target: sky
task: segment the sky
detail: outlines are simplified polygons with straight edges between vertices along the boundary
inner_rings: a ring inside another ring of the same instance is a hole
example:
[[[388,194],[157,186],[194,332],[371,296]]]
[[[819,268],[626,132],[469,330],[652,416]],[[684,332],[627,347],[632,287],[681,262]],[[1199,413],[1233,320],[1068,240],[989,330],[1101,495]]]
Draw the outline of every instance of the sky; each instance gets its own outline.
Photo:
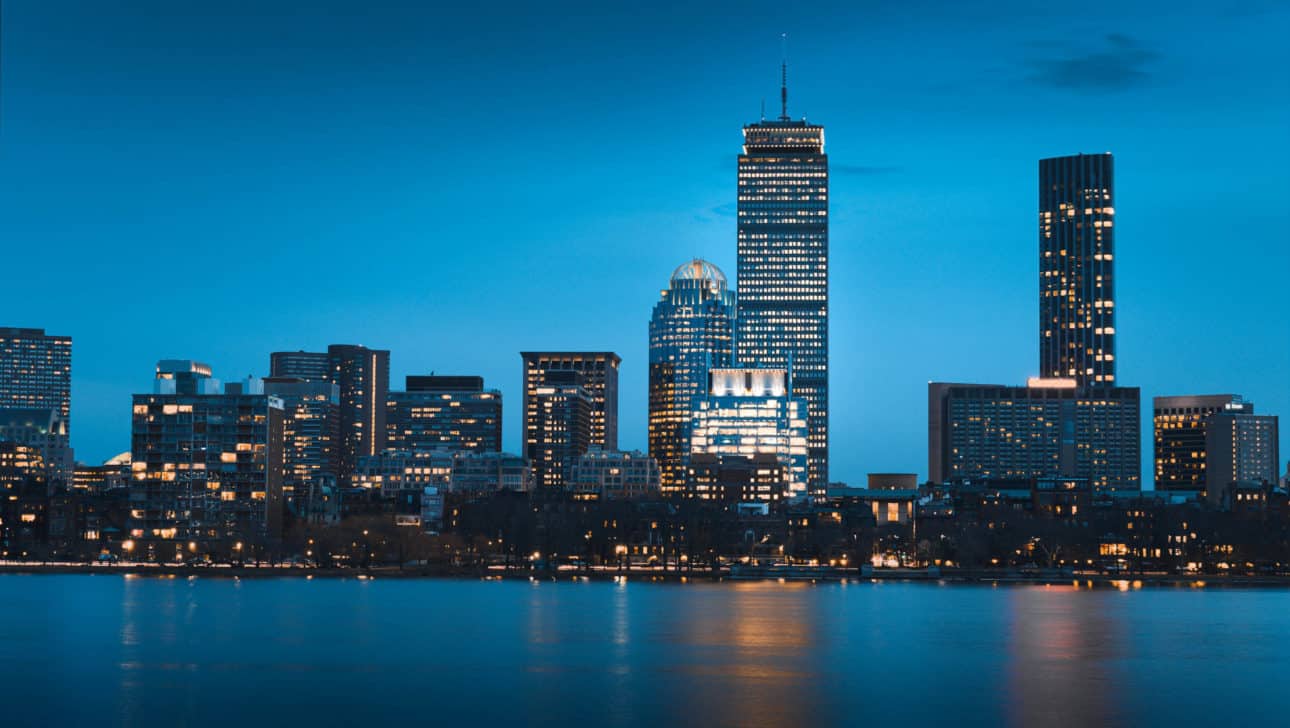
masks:
[[[74,339],[72,430],[78,460],[95,463],[129,448],[130,394],[148,391],[158,358],[199,358],[226,380],[267,374],[269,353],[351,342],[391,350],[391,385],[411,374],[477,374],[504,393],[506,450],[520,451],[521,349],[613,350],[621,354],[620,447],[646,449],[647,320],[674,267],[697,255],[734,276],[736,160],[743,126],[777,104],[782,33],[788,33],[789,114],[824,125],[831,168],[831,480],[859,484],[868,472],[927,472],[927,383],[932,380],[1019,384],[1038,367],[1037,159],[1110,150],[1116,157],[1118,382],[1153,395],[1242,393],[1263,413],[1290,413],[1290,2],[882,3],[550,3],[226,2],[6,0],[0,10],[0,326],[40,327]],[[1150,406],[1143,405],[1144,481],[1151,482]]]

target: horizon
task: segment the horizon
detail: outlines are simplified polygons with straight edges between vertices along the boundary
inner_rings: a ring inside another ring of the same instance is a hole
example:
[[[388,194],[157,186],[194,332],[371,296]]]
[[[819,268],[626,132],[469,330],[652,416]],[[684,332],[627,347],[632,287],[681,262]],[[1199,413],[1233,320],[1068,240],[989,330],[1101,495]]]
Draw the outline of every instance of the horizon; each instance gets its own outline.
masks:
[[[1226,392],[1243,395],[1263,414],[1290,413],[1290,337],[1275,322],[1290,320],[1290,250],[1267,231],[1287,230],[1290,93],[1283,75],[1290,53],[1278,40],[1290,10],[1253,2],[1247,15],[1185,7],[1162,19],[1136,5],[1117,14],[1123,28],[1087,22],[1080,32],[1044,31],[1049,13],[1032,9],[1006,30],[951,4],[941,10],[958,26],[918,48],[931,54],[845,84],[845,72],[899,56],[897,35],[920,30],[904,10],[884,9],[859,28],[863,43],[780,14],[756,24],[703,7],[686,19],[631,19],[603,7],[572,20],[621,30],[618,40],[578,35],[585,57],[620,50],[603,66],[587,67],[530,37],[525,18],[507,15],[464,40],[432,23],[440,16],[407,5],[375,33],[348,32],[348,23],[379,23],[374,14],[293,14],[283,7],[208,17],[164,5],[128,18],[93,6],[72,19],[43,7],[3,8],[0,120],[8,166],[0,196],[0,238],[17,241],[5,326],[41,328],[73,339],[72,443],[81,461],[98,463],[130,447],[130,394],[150,391],[154,362],[168,357],[204,360],[224,382],[268,373],[269,354],[351,342],[391,351],[391,390],[402,389],[404,375],[473,374],[504,393],[504,451],[519,452],[522,350],[614,351],[621,356],[619,448],[646,450],[647,322],[674,267],[699,256],[734,277],[735,162],[740,130],[779,89],[779,32],[788,32],[788,114],[824,125],[831,166],[831,480],[860,484],[868,472],[927,472],[927,381],[1020,385],[1038,372],[1037,166],[1040,158],[1109,151],[1117,158],[1118,385],[1142,389],[1144,489],[1152,488],[1151,397]],[[514,116],[512,106],[543,99],[558,105],[551,115]],[[958,58],[968,29],[996,45]],[[454,118],[426,101],[449,96],[466,91]],[[1174,42],[1202,26],[1211,42],[1206,49]],[[679,98],[692,110],[686,118],[659,110]],[[560,80],[583,95],[544,97]],[[75,260],[62,270],[48,260],[56,248]],[[456,52],[446,75],[436,40]],[[237,49],[223,45],[229,25],[242,30]],[[672,74],[645,72],[673,60]]]

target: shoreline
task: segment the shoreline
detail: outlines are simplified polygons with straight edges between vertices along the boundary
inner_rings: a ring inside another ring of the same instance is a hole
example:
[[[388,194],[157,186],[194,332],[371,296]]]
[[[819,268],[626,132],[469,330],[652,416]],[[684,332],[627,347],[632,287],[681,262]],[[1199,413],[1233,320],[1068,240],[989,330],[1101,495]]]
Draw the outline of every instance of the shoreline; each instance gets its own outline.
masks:
[[[588,581],[658,583],[745,583],[754,582],[809,583],[918,582],[942,585],[1047,586],[1073,586],[1077,588],[1139,589],[1148,587],[1201,588],[1290,588],[1290,575],[1246,575],[1100,574],[1028,574],[1004,570],[965,570],[877,569],[863,575],[857,569],[829,569],[800,574],[731,574],[727,569],[721,572],[697,571],[683,573],[644,570],[564,571],[553,573],[494,569],[484,570],[375,567],[370,569],[255,566],[225,567],[142,564],[7,564],[0,564],[0,574],[55,575],[99,575],[170,578],[257,579],[285,578],[296,579],[462,579],[488,581],[584,582]]]

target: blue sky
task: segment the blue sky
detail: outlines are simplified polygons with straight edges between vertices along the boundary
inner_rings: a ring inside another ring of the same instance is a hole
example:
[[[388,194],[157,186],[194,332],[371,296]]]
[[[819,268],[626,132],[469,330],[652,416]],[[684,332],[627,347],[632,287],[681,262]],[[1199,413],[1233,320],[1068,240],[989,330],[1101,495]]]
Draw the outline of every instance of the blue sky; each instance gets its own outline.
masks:
[[[741,126],[778,101],[779,33],[789,33],[790,112],[825,125],[832,168],[832,477],[858,483],[867,471],[926,471],[926,383],[931,380],[1020,383],[1037,368],[1036,174],[1039,157],[1106,150],[1116,153],[1119,381],[1153,395],[1236,391],[1254,400],[1259,411],[1290,415],[1290,150],[1290,6],[1283,2],[1014,4],[902,3],[492,3],[438,9],[427,3],[337,2],[115,3],[8,0],[0,11],[0,232],[5,270],[0,325],[37,326],[74,337],[73,432],[79,459],[97,462],[129,447],[129,395],[147,389],[157,358],[199,358],[227,379],[266,373],[269,351],[356,342],[392,350],[392,383],[414,373],[481,374],[506,397],[506,448],[518,451],[521,349],[612,349],[622,354],[621,446],[645,448],[647,321],[672,268],[692,256],[707,257],[733,276],[735,165]],[[1144,422],[1144,462],[1150,459],[1149,423]]]

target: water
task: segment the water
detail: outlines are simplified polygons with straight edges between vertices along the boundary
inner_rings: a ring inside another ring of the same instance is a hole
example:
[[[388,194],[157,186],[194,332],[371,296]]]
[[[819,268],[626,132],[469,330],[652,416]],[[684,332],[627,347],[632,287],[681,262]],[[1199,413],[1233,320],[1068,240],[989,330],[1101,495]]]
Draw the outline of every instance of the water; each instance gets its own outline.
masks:
[[[1069,587],[942,586],[927,584],[658,584],[483,582],[465,580],[177,579],[107,575],[0,575],[0,725],[348,725],[377,723],[589,726],[762,725],[1285,725],[1290,707],[1290,590],[1075,590]]]

